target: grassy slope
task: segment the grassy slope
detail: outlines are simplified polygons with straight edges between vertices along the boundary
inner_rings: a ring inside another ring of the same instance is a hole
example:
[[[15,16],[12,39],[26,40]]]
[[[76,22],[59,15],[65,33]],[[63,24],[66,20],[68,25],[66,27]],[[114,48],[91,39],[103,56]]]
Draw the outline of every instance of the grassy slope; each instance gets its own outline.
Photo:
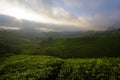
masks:
[[[46,56],[38,56],[22,55],[18,55],[16,56],[12,56],[5,58],[4,57],[4,61],[0,60],[2,61],[0,64],[0,80],[8,80],[6,79],[13,80],[85,80],[119,80],[120,78],[120,58],[100,58],[82,59],[62,59],[54,57]]]
[[[108,36],[102,37],[92,36],[94,37],[89,37],[73,38],[57,39],[52,45],[48,46],[47,46],[44,48],[42,49],[46,49],[46,53],[47,55],[51,55],[65,58],[76,57],[105,57],[103,56],[110,57],[114,57],[112,56],[116,57],[120,56],[120,37],[114,37]]]
[[[30,54],[37,55],[44,55],[55,56],[64,58],[79,57],[112,57],[119,57],[120,55],[120,38],[118,34],[118,36],[114,35],[110,36],[111,35],[106,36],[102,36],[98,35],[94,36],[89,36],[77,38],[54,38],[51,40],[44,39],[35,37],[34,36],[26,35],[17,34],[12,32],[0,32],[0,54],[2,54],[6,53],[7,50],[9,55],[9,53],[20,54],[25,54],[32,55]],[[42,40],[44,44],[41,44]]]
[[[105,57],[103,56],[110,57],[119,57],[120,55],[120,37],[118,36],[112,35],[114,36],[97,36],[99,35],[93,36],[89,36],[77,38],[53,38],[52,40],[39,38],[37,40],[36,38],[31,36],[32,37],[27,37],[27,35],[22,35],[9,32],[1,32],[0,35],[0,49],[1,53],[6,53],[7,50],[9,52],[7,53],[22,54],[26,54],[31,55],[29,54],[38,55],[44,55],[55,56],[64,58],[79,57]],[[42,42],[44,43],[41,43]]]

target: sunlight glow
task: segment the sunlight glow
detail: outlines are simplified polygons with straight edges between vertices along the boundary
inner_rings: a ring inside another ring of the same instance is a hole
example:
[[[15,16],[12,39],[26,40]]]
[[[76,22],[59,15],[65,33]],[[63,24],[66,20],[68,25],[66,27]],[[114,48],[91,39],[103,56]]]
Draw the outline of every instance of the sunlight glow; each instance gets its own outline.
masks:
[[[12,17],[13,16],[17,18],[18,19],[24,19],[22,18],[27,17],[25,13],[27,13],[25,11],[16,9],[17,8],[13,8],[13,10],[12,8],[10,13]]]
[[[1,26],[0,25],[0,29],[2,29],[9,30],[7,29],[14,30],[18,30],[22,28],[13,27]]]
[[[45,28],[36,28],[36,30],[44,31],[44,32],[55,31],[53,29]]]
[[[8,13],[9,15],[14,17],[19,20],[24,19],[38,22],[48,23],[52,21],[51,20],[45,16],[40,14],[35,13],[31,11],[26,11],[28,10],[17,8],[18,7],[9,9]]]

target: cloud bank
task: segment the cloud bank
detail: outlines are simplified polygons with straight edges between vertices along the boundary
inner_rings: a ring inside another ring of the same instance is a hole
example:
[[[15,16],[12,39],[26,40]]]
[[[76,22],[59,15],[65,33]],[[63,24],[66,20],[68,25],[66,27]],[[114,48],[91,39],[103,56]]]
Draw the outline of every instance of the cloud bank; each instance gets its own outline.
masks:
[[[80,0],[1,0],[0,5],[0,15],[1,13],[0,20],[0,26],[9,26],[23,28],[31,28],[51,31],[70,31],[87,30],[103,30],[109,27],[120,27],[120,8],[119,3],[120,5],[120,0]],[[15,19],[16,18],[20,18],[22,19],[20,23],[20,21]],[[4,15],[8,15],[9,16],[4,16]],[[11,16],[13,17],[8,17]]]

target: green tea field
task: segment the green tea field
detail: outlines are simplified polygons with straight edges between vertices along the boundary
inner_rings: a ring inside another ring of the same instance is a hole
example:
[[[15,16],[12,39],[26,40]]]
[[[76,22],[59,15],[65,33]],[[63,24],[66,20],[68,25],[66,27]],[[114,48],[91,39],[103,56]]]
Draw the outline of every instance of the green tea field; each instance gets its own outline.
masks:
[[[0,61],[0,80],[119,80],[120,78],[120,58],[87,58],[81,59],[83,58],[69,59],[63,59],[55,57],[46,56],[42,56],[24,55],[12,55],[14,56],[9,56],[5,58],[1,58]]]

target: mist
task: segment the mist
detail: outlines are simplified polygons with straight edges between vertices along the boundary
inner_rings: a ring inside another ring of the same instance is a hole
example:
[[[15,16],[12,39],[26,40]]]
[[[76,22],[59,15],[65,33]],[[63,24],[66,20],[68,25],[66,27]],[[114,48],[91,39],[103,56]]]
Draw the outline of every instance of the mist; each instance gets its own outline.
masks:
[[[62,1],[54,0],[31,0],[21,0],[23,1],[18,0],[14,0],[10,1],[6,0],[1,0],[0,7],[0,27],[13,27],[21,29],[26,28],[24,29],[30,28],[36,30],[40,30],[48,32],[51,31],[61,32],[62,31],[78,31],[97,30],[104,30],[110,27],[120,28],[120,7],[119,5],[120,1],[118,0],[105,0],[107,1],[101,0],[96,1],[94,0],[89,1],[85,0],[86,1],[80,0],[69,0],[71,1],[65,0],[60,0]]]

